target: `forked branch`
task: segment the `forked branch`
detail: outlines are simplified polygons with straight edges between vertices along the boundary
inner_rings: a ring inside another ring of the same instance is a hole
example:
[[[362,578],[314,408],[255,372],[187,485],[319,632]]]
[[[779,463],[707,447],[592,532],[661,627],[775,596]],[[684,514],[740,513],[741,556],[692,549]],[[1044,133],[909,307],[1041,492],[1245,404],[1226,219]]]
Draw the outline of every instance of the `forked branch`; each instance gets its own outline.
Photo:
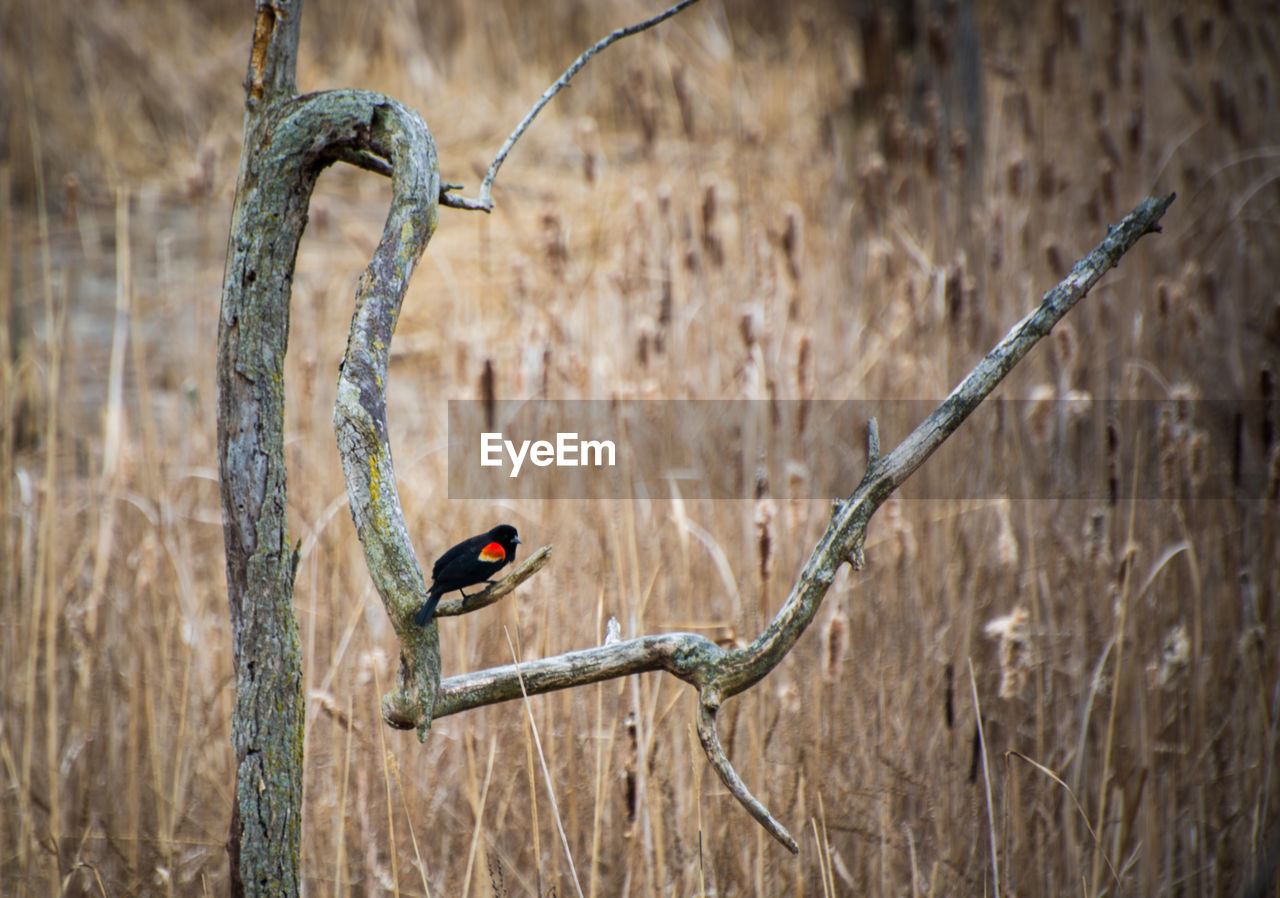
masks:
[[[793,852],[795,841],[747,789],[726,758],[715,733],[715,713],[721,701],[757,684],[784,658],[814,618],[827,590],[843,562],[860,566],[867,525],[874,512],[964,421],[1026,353],[1145,235],[1159,230],[1158,224],[1174,196],[1145,199],[1053,289],[978,364],[913,432],[886,455],[879,455],[879,433],[873,426],[869,434],[869,468],[850,499],[838,504],[827,530],[819,541],[778,614],[752,643],[741,649],[725,651],[697,633],[674,633],[607,642],[603,646],[521,663],[525,691],[530,695],[583,685],[638,672],[664,670],[693,685],[699,692],[698,730],[705,752],[726,786],[766,829]],[[521,696],[520,678],[512,665],[447,678],[441,682],[433,712],[435,718]]]
[[[437,627],[414,628],[409,621],[427,592],[400,511],[386,431],[384,390],[391,337],[390,326],[368,327],[363,321],[394,321],[399,299],[395,290],[386,296],[395,303],[374,316],[375,302],[386,302],[376,284],[392,270],[374,262],[362,281],[335,416],[353,511],[372,574],[403,644],[399,686],[383,699],[384,717],[393,727],[416,728],[423,739],[434,718],[485,705],[646,671],[666,670],[699,690],[698,732],[706,754],[727,787],[759,822],[790,851],[798,850],[794,839],[751,794],[724,754],[715,730],[715,715],[722,700],[750,688],[776,667],[811,623],[841,564],[861,565],[867,524],[880,505],[953,433],[1017,363],[1143,235],[1154,231],[1174,196],[1144,200],[1004,337],[906,439],[886,455],[880,455],[878,429],[869,429],[869,468],[851,498],[840,504],[778,614],[749,646],[727,651],[695,633],[676,633],[641,637],[543,659],[457,676],[441,681]],[[494,602],[546,562],[549,548],[538,553],[499,584],[475,596],[442,604],[440,614],[462,613]],[[383,244],[394,246],[394,206]]]

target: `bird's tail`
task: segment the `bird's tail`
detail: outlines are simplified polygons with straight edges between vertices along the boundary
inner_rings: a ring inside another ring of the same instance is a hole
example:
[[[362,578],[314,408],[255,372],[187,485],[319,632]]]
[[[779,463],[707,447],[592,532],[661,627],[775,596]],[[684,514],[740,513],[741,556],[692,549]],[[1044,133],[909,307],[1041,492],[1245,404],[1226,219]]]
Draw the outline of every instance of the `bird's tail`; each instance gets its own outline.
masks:
[[[435,592],[431,592],[427,601],[419,610],[415,616],[415,623],[420,627],[425,627],[431,620],[441,595]]]

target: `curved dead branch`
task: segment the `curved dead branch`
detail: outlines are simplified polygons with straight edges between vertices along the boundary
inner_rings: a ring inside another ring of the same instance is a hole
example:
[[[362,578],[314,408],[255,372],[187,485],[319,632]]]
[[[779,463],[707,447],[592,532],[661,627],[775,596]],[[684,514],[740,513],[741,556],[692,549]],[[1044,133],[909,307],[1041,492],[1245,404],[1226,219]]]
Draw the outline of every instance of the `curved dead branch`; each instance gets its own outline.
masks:
[[[641,637],[520,664],[519,673],[510,665],[448,678],[441,682],[432,714],[437,717],[522,696],[521,675],[525,692],[533,695],[645,671],[666,670],[699,689],[698,731],[706,754],[727,787],[757,820],[788,849],[797,851],[794,840],[749,792],[724,755],[715,732],[715,712],[720,702],[756,684],[783,659],[812,621],[826,592],[843,562],[861,567],[867,524],[876,510],[960,425],[1008,373],[1142,236],[1159,230],[1158,224],[1174,196],[1144,200],[1090,253],[1000,341],[913,432],[888,454],[880,455],[878,430],[871,421],[868,470],[850,499],[836,505],[832,521],[817,544],[778,614],[752,643],[738,650],[724,650],[697,634],[677,633]]]
[[[946,399],[894,449],[871,464],[854,494],[836,509],[830,526],[815,548],[780,612],[758,638],[730,658],[732,672],[721,685],[726,698],[753,686],[786,655],[812,619],[837,570],[845,560],[860,568],[867,522],[884,501],[952,434],[1013,368],[1141,237],[1158,230],[1159,220],[1175,197],[1171,195],[1143,200],[1119,225],[1111,228],[1103,241],[1075,265],[1066,278],[1043,296],[1040,304],[1013,328],[952,391]]]
[[[384,700],[384,716],[394,725],[403,726],[406,717],[428,721],[440,675],[437,628],[415,628],[411,618],[427,597],[428,588],[411,543],[399,499],[388,436],[385,393],[391,341],[409,280],[437,224],[440,183],[435,147],[428,129],[417,114],[398,104],[386,103],[370,121],[366,143],[349,148],[342,159],[377,171],[383,163],[391,169],[393,197],[380,242],[359,282],[347,347],[340,369],[334,413],[334,425],[352,516],[373,582],[401,639],[401,662],[396,690]]]

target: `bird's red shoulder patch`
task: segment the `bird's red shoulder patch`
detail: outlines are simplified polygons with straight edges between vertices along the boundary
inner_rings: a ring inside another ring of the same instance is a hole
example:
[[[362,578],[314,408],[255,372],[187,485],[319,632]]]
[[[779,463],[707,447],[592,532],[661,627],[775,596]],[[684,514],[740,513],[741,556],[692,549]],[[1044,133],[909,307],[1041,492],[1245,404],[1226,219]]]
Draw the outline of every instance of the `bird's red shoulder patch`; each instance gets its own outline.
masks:
[[[486,562],[499,562],[505,560],[506,553],[503,547],[495,541],[487,544],[480,552],[478,556],[479,560]]]

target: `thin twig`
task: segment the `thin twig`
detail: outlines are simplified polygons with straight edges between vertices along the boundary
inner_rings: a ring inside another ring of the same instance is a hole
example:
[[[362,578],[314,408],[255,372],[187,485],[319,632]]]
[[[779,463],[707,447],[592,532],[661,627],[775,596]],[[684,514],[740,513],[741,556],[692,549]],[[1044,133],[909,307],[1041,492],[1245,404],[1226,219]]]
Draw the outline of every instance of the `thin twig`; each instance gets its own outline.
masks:
[[[490,166],[480,187],[478,198],[472,199],[450,195],[442,191],[439,203],[454,208],[489,211],[493,208],[491,193],[492,185],[500,168],[514,145],[549,101],[563,88],[592,57],[616,41],[648,29],[670,18],[699,0],[683,0],[660,14],[642,22],[613,31],[579,56],[575,62],[545,91],[504,143]]]

